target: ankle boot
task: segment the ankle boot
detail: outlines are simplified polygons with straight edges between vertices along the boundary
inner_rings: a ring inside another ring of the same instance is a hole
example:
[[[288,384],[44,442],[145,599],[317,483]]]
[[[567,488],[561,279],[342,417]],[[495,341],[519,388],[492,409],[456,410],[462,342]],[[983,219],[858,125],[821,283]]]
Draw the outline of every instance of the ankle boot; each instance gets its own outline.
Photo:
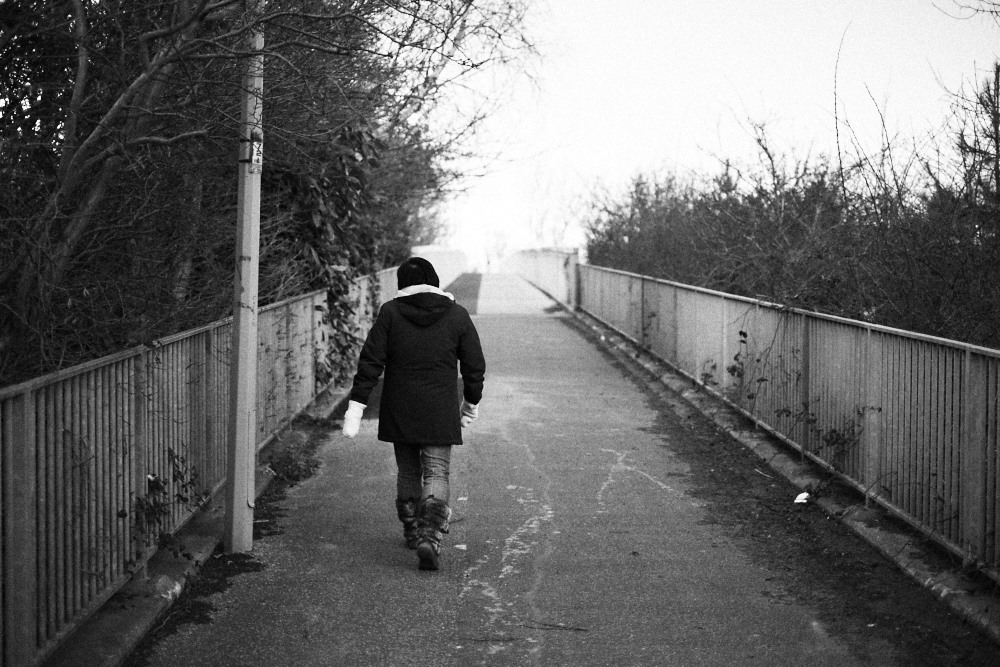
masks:
[[[440,546],[443,534],[448,533],[451,511],[447,503],[432,496],[430,496],[420,502],[418,510],[418,520],[417,529],[418,535],[417,554],[419,561],[419,570],[439,570],[439,562]]]
[[[403,526],[403,533],[407,548],[412,549],[416,549],[418,544],[417,515],[418,500],[414,499],[407,499],[405,500],[396,498],[396,503],[397,515]]]

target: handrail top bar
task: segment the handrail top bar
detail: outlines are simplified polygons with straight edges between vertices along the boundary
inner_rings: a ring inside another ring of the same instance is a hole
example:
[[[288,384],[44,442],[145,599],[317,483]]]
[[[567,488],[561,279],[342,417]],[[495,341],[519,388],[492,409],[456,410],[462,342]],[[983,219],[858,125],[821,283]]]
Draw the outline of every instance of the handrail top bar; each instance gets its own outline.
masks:
[[[11,398],[18,395],[27,393],[49,384],[82,374],[100,367],[110,365],[141,354],[148,348],[144,346],[139,346],[130,349],[95,359],[12,385],[0,389],[0,400]]]
[[[892,334],[922,342],[933,343],[991,357],[1000,358],[1000,350],[964,342],[852,319],[840,316],[792,307],[743,296],[677,282],[616,269],[588,264],[580,264],[581,268],[591,268],[604,272],[613,273],[670,286],[689,291],[697,292],[732,300],[837,323],[846,324],[873,332]]]
[[[15,384],[0,388],[0,401],[35,390],[41,387],[79,375],[103,366],[110,365],[140,355],[145,352],[231,324],[232,315],[220,320],[156,339],[149,345],[145,344],[88,361]],[[326,293],[324,288],[296,296],[259,308],[258,312],[262,313],[282,307],[292,302],[304,300]]]
[[[264,312],[285,306],[293,302],[300,301],[320,295],[325,294],[327,290],[325,289],[319,289],[311,292],[301,294],[297,296],[289,297],[283,300],[258,308],[258,312]]]

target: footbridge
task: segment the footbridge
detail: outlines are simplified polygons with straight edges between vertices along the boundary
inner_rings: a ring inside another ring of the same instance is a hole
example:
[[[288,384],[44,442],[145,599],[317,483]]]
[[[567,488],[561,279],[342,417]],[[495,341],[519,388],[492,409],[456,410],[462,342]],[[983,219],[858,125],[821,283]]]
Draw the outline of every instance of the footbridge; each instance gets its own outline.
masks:
[[[575,251],[521,253],[504,274],[460,274],[447,286],[473,315],[489,364],[480,416],[453,457],[451,503],[455,514],[439,572],[419,572],[395,518],[392,448],[377,441],[374,405],[353,441],[338,433],[345,389],[332,384],[315,389],[317,346],[325,344],[319,294],[262,310],[258,447],[262,463],[285,442],[312,442],[319,465],[315,474],[289,488],[272,481],[261,465],[253,553],[238,557],[217,552],[220,509],[209,500],[226,483],[219,445],[226,394],[211,378],[224,374],[227,330],[211,328],[0,393],[4,500],[4,664],[287,665],[741,665],[990,664],[998,658],[999,617],[990,577],[996,568],[998,355],[993,351],[580,264]],[[189,513],[175,493],[205,494],[207,502]],[[190,585],[209,571],[219,585],[209,590]],[[391,273],[370,278],[391,299]],[[161,546],[148,542],[152,530],[169,526]],[[148,499],[143,520],[135,522],[136,498]],[[359,334],[372,313],[360,308]]]

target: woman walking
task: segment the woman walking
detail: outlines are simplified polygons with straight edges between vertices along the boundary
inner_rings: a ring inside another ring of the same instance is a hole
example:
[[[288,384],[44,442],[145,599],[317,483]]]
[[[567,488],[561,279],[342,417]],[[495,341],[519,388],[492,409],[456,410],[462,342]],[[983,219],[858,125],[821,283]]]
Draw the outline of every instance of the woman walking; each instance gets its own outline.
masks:
[[[455,302],[452,295],[441,290],[438,277],[430,261],[414,256],[397,269],[398,294],[394,300],[383,304],[362,348],[343,428],[345,436],[354,437],[358,432],[364,408],[380,376],[384,375],[379,411],[378,440],[393,443],[397,469],[397,515],[402,523],[407,546],[416,550],[421,570],[438,570],[442,534],[447,532],[451,514],[449,476],[452,446],[462,444],[462,429],[477,419],[485,371],[485,362],[478,333],[466,309]],[[457,378],[460,373],[463,382],[460,395]]]

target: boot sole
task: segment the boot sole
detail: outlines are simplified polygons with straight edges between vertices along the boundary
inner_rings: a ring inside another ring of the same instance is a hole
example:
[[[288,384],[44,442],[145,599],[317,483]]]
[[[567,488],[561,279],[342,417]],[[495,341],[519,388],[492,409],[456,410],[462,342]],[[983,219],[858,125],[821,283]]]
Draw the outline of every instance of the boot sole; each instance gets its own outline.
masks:
[[[435,571],[439,569],[439,559],[438,555],[430,544],[424,543],[418,545],[416,550],[419,561],[419,569],[424,570]]]

